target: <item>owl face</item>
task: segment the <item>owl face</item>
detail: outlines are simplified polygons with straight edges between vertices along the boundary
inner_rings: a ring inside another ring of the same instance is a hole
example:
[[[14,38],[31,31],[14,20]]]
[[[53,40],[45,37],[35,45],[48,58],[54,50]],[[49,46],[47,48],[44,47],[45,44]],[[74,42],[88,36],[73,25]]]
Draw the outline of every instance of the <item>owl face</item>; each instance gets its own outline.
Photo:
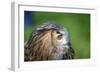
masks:
[[[68,44],[69,40],[69,34],[67,30],[66,30],[62,27],[56,24],[52,23],[44,23],[44,25],[40,26],[42,27],[37,28],[37,31],[41,32],[44,31],[53,30],[54,31],[54,35],[53,35],[55,39],[52,40],[56,41],[55,44],[57,46],[61,48],[69,48]]]

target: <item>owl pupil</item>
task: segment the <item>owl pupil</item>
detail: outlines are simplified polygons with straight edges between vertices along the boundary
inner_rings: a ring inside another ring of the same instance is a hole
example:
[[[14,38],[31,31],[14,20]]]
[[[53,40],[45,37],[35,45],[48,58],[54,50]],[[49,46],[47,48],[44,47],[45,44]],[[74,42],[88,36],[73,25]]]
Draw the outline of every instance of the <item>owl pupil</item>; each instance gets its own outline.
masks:
[[[58,34],[61,34],[59,33],[61,32],[57,31]]]

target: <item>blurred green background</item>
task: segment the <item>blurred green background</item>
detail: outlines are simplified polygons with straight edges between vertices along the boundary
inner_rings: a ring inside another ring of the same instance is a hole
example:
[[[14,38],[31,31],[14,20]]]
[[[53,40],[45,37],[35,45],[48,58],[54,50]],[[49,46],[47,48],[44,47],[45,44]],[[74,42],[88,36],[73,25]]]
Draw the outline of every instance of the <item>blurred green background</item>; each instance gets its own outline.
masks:
[[[63,26],[67,29],[69,30],[71,41],[72,46],[75,50],[75,59],[85,59],[90,58],[90,14],[72,13],[66,13],[50,12],[39,12],[25,11],[24,14],[24,42],[28,40],[29,37],[31,32],[33,31],[35,26],[37,25],[41,25],[43,23],[48,21],[52,21],[62,25]]]

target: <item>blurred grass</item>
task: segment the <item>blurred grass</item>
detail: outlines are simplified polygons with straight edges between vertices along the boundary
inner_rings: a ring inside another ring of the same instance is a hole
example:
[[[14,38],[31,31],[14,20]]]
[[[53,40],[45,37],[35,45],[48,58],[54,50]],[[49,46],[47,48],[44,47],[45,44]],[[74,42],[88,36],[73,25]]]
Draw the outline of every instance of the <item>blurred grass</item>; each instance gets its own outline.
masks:
[[[62,25],[63,26],[67,29],[69,30],[70,34],[71,42],[72,46],[75,50],[76,55],[75,56],[76,59],[81,59],[90,58],[90,14],[86,14],[72,13],[64,13],[48,12],[33,12],[32,19],[36,21],[32,23],[34,24],[31,26],[25,26],[24,31],[24,40],[27,41],[29,37],[30,34],[34,28],[35,25],[37,25],[35,24],[40,25],[45,22],[49,21],[53,21],[57,23]]]

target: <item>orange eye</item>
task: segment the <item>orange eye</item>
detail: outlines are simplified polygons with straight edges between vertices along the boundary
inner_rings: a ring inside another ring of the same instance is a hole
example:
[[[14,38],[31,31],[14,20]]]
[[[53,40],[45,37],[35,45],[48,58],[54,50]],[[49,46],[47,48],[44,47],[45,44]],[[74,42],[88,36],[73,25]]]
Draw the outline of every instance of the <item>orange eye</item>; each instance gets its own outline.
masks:
[[[56,37],[58,38],[56,39],[61,40],[63,36],[61,35],[63,34],[61,34]]]

